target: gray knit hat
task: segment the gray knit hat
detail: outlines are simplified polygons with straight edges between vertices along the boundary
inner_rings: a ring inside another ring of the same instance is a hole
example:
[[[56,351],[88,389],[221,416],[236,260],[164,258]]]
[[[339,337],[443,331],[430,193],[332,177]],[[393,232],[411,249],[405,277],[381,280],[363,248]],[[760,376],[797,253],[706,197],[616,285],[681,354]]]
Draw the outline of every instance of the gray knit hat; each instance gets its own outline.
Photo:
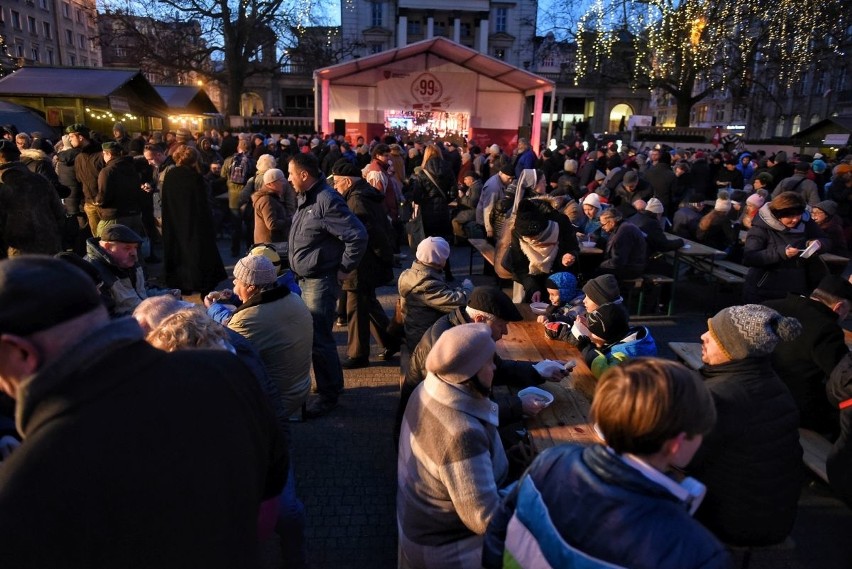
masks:
[[[732,360],[738,360],[770,354],[779,342],[793,340],[802,332],[802,326],[797,319],[783,316],[771,308],[753,304],[725,308],[708,320],[708,328],[711,335],[725,354]]]
[[[450,255],[451,251],[450,247],[447,241],[441,237],[428,237],[419,243],[416,252],[416,259],[425,264],[439,267],[443,267]]]
[[[271,261],[262,255],[251,255],[251,254],[237,261],[234,270],[234,277],[247,285],[252,285],[260,287],[266,286],[275,282],[277,275],[276,269]]]
[[[616,277],[611,274],[604,274],[589,280],[583,287],[583,292],[596,304],[600,306],[621,300],[620,291]]]
[[[427,371],[433,373],[447,383],[456,384],[465,382],[475,375],[494,355],[496,346],[491,336],[491,328],[485,323],[474,323],[454,326],[442,334],[432,348],[425,362]]]

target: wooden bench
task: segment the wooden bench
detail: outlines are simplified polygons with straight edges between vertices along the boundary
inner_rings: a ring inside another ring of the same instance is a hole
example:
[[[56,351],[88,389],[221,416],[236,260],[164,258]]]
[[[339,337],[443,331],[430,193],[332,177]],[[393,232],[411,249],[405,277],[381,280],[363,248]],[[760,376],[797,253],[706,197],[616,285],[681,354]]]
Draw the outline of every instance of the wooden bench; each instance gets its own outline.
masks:
[[[828,484],[828,478],[826,470],[826,461],[832,447],[831,443],[825,438],[817,432],[807,429],[800,429],[799,428],[800,442],[803,449],[803,461],[808,468],[815,474]]]
[[[676,342],[669,342],[668,344],[679,360],[692,369],[697,370],[704,365],[701,355],[702,349],[702,344],[698,343]]]
[[[493,266],[495,262],[495,253],[496,255],[495,247],[485,239],[468,239],[468,243],[470,244],[469,274],[472,275],[474,252],[478,252],[483,258],[486,261]]]
[[[716,281],[721,283],[735,285],[741,285],[745,283],[745,277],[749,269],[742,265],[728,261],[722,260],[716,260],[712,262],[703,258],[692,258],[686,257],[682,259],[687,265]]]

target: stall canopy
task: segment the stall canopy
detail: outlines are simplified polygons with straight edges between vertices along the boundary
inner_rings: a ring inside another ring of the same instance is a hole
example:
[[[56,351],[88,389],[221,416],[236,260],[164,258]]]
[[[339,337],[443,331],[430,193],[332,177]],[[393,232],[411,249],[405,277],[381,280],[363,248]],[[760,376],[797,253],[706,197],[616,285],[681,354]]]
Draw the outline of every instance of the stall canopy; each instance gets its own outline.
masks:
[[[203,115],[208,114],[216,114],[219,112],[207,94],[202,88],[198,87],[178,85],[155,85],[154,87],[158,93],[166,103],[170,112],[174,113]]]
[[[848,145],[852,131],[852,116],[838,116],[822,120],[792,135],[791,138],[804,146],[824,147],[843,146]]]
[[[544,94],[554,89],[553,82],[442,37],[437,37],[314,71],[314,77],[320,100],[317,120],[319,129],[328,132],[339,131],[345,120],[346,135],[360,134],[366,136],[382,135],[387,127],[386,112],[425,113],[443,112],[465,115],[463,127],[470,139],[481,145],[496,143],[505,147],[516,139],[519,127],[524,123],[525,97],[534,96],[533,118],[530,138],[533,149],[537,149],[540,141],[542,103]]]
[[[33,132],[40,132],[47,137],[54,140],[57,134],[54,128],[48,125],[43,118],[34,111],[28,108],[3,101],[0,101],[0,125],[12,125],[20,132],[32,133]]]

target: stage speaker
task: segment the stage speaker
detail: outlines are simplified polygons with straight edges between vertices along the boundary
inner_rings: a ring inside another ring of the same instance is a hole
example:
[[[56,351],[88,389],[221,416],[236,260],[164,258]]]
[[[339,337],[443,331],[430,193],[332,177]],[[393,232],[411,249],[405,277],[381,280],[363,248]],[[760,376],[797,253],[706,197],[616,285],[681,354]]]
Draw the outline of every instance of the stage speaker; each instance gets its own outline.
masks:
[[[334,119],[334,135],[346,135],[346,123],[345,119]]]

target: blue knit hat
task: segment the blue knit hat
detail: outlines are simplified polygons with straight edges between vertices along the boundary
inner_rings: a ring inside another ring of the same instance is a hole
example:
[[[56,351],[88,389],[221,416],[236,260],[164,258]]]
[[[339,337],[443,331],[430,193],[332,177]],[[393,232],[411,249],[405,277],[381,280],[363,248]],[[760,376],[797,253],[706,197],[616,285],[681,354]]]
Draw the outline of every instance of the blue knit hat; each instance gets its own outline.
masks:
[[[549,276],[544,287],[548,289],[558,289],[561,303],[566,303],[577,297],[577,279],[573,274],[566,272],[559,272]]]

